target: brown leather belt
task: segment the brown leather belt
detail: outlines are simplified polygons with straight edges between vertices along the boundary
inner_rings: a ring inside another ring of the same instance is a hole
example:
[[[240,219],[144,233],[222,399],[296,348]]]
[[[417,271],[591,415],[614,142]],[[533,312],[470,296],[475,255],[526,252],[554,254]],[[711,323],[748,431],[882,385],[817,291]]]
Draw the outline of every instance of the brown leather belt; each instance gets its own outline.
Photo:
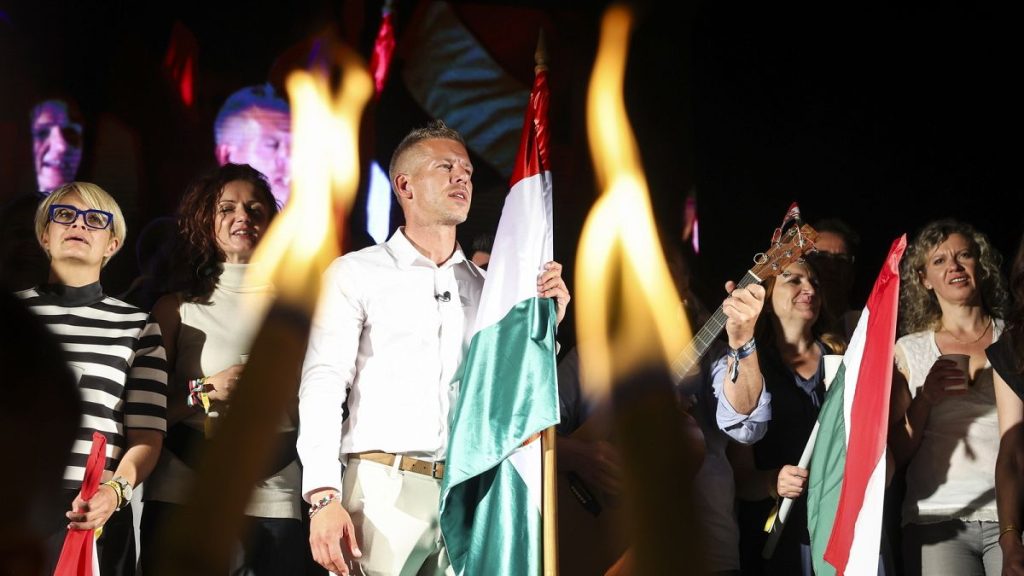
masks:
[[[401,461],[399,466],[399,470],[411,472],[431,477],[437,479],[443,479],[445,464],[442,462],[433,462],[414,458],[406,456],[401,456]],[[348,457],[367,460],[388,466],[393,466],[395,461],[396,455],[384,452],[364,452],[352,454]]]

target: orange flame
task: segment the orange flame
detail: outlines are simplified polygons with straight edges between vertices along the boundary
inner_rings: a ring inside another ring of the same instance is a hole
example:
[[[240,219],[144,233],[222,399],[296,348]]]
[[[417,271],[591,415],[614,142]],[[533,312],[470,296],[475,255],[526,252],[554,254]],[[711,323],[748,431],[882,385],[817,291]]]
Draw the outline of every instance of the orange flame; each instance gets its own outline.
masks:
[[[601,37],[588,96],[587,125],[598,184],[604,192],[594,205],[583,227],[577,261],[577,336],[581,358],[582,381],[590,394],[605,394],[615,381],[644,367],[668,363],[690,339],[690,329],[659,243],[637,145],[628,122],[622,91],[628,43],[632,26],[632,13],[623,6],[612,6],[607,11],[602,24]]]
[[[339,205],[347,214],[355,197],[359,179],[358,131],[363,110],[373,93],[373,81],[359,57],[340,45],[337,49],[342,71],[341,88],[333,97],[326,72],[296,71],[288,76],[287,87],[291,103],[293,140],[292,156],[293,180],[290,200],[254,253],[250,274],[256,282],[269,282],[275,286],[279,300],[312,313],[320,285],[320,275],[329,263],[339,255],[336,222]]]

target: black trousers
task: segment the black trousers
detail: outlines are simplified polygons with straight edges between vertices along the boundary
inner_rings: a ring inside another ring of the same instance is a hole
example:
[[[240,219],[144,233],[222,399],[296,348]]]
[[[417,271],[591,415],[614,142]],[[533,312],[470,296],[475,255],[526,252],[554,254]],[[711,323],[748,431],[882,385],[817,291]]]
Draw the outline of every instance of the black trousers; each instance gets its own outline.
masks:
[[[241,542],[243,553],[242,565],[231,572],[235,575],[270,576],[289,576],[302,574],[307,558],[310,554],[307,533],[299,519],[286,519],[249,517],[245,538]],[[147,501],[144,506],[140,529],[140,565],[143,576],[156,573],[157,549],[161,540],[161,531],[171,516],[181,509],[179,505],[155,501]]]

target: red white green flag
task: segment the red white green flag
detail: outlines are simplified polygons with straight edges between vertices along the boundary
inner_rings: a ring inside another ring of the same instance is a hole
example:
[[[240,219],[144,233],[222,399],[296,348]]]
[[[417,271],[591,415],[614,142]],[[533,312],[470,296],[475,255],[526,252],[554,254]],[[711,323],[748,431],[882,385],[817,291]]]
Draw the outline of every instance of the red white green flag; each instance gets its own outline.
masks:
[[[548,167],[547,142],[548,89],[545,70],[537,73],[524,124],[521,146],[495,238],[476,320],[476,328],[466,359],[450,432],[439,520],[450,559],[456,575],[538,576],[542,569],[542,474],[540,442],[536,440],[538,433],[559,422],[555,351],[555,308],[552,299],[537,297],[536,280],[544,264],[553,259],[551,177]]]
[[[876,576],[878,568],[885,483],[886,447],[890,395],[899,290],[899,263],[906,246],[906,235],[894,241],[862,314],[840,368],[830,387],[818,418],[819,430],[811,460],[808,490],[808,521],[815,574],[822,576],[833,574]]]

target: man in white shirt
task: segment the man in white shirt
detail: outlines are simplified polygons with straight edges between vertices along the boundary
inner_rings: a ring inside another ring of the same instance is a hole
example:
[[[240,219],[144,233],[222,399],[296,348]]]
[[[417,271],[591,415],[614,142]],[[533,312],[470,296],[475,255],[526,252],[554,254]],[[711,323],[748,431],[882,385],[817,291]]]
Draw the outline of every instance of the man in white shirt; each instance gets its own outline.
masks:
[[[456,226],[466,220],[472,197],[472,165],[462,137],[439,120],[406,136],[392,155],[389,178],[407,222],[385,243],[342,256],[328,268],[302,372],[298,450],[303,466],[303,496],[311,505],[310,543],[314,560],[334,573],[391,574],[452,574],[438,524],[440,488],[446,453],[450,411],[458,391],[460,367],[470,340],[484,279],[482,270],[467,259],[456,239]],[[570,299],[558,262],[550,262],[538,279],[538,296],[555,298],[559,323]],[[343,422],[342,405],[347,401],[348,414]]]

